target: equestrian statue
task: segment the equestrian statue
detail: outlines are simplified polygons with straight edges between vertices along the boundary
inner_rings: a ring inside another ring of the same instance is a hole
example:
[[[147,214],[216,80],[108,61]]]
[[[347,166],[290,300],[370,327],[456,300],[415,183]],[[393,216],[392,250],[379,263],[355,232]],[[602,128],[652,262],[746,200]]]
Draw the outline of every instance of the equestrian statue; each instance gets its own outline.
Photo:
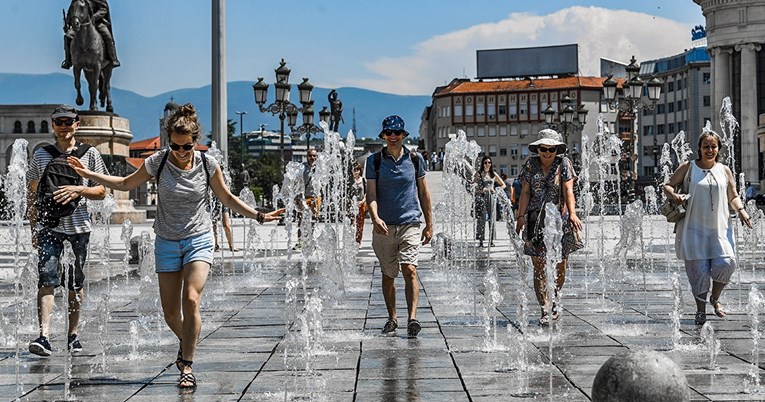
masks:
[[[113,38],[110,12],[107,0],[72,0],[68,12],[64,12],[64,41],[65,59],[60,67],[67,69],[73,67],[74,85],[77,91],[76,105],[81,106],[84,102],[81,92],[81,71],[85,72],[90,98],[89,110],[97,112],[96,94],[97,90],[101,107],[106,106],[106,112],[113,112],[113,108],[110,93],[110,82],[113,68],[119,67],[120,63],[116,55],[115,43]]]

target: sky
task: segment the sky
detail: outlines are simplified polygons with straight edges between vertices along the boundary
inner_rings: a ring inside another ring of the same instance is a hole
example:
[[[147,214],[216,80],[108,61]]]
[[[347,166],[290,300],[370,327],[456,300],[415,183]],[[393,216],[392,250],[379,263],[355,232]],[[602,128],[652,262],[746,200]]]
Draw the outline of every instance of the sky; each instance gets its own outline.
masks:
[[[558,0],[531,1],[523,0],[387,0],[223,0],[226,6],[227,81],[253,81],[260,77],[272,84],[279,59],[284,58],[292,70],[290,83],[299,83],[301,77],[308,77],[315,86],[326,88],[357,87],[388,93],[411,95],[430,95],[436,87],[459,77],[475,78],[476,50],[579,43],[579,74],[597,76],[600,57],[627,62],[632,54],[639,60],[664,57],[680,53],[691,46],[690,31],[696,25],[706,24],[700,8],[691,0],[590,1]],[[211,0],[110,0],[118,56],[123,66],[114,72],[111,85],[147,96],[153,96],[175,89],[208,86],[211,80]],[[0,72],[40,74],[65,71],[59,67],[63,58],[61,9],[68,8],[69,0],[1,0],[0,5],[0,36],[4,43],[0,61]]]

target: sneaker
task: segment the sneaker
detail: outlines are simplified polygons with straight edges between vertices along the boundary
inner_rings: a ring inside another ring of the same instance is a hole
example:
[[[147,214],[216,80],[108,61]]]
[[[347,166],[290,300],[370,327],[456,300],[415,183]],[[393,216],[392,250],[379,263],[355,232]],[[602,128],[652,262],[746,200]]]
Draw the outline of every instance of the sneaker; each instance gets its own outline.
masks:
[[[397,321],[390,319],[388,319],[385,324],[382,330],[382,333],[385,334],[395,331],[397,327]]]
[[[30,352],[36,355],[42,356],[46,356],[46,357],[51,355],[51,346],[47,338],[48,337],[41,336],[30,343],[29,348]]]
[[[420,331],[421,330],[421,326],[418,320],[414,319],[410,319],[408,323],[407,329],[407,333],[409,337],[416,337]]]
[[[82,351],[82,347],[81,343],[77,337],[77,334],[69,334],[68,339],[68,349],[73,353],[77,353]]]

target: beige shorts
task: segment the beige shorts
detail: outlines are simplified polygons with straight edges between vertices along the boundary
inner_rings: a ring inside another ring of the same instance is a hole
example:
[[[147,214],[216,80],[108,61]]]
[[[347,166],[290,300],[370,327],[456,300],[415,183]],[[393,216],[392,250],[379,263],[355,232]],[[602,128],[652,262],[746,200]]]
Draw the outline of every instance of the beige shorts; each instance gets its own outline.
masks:
[[[400,265],[405,264],[418,265],[418,259],[421,235],[420,224],[418,223],[403,225],[387,225],[388,231],[388,235],[383,235],[373,232],[372,245],[375,253],[380,263],[383,274],[391,278],[396,278],[400,271]]]

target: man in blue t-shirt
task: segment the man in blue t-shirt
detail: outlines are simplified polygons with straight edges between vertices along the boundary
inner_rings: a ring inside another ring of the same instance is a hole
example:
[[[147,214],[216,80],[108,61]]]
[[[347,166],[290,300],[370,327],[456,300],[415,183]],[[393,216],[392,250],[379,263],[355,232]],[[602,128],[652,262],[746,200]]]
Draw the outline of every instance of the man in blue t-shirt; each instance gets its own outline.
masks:
[[[431,200],[425,178],[424,159],[418,152],[407,150],[403,145],[403,139],[408,136],[403,119],[396,115],[384,119],[379,137],[385,140],[386,146],[381,152],[368,157],[366,165],[367,191],[367,204],[373,224],[373,233],[372,246],[381,266],[383,294],[388,312],[388,318],[382,330],[383,335],[392,332],[397,328],[395,279],[400,271],[404,278],[408,315],[407,332],[410,337],[416,337],[422,327],[416,317],[419,291],[416,268],[418,264],[419,246],[430,241],[433,234]],[[425,227],[420,231],[420,217],[424,215]]]

